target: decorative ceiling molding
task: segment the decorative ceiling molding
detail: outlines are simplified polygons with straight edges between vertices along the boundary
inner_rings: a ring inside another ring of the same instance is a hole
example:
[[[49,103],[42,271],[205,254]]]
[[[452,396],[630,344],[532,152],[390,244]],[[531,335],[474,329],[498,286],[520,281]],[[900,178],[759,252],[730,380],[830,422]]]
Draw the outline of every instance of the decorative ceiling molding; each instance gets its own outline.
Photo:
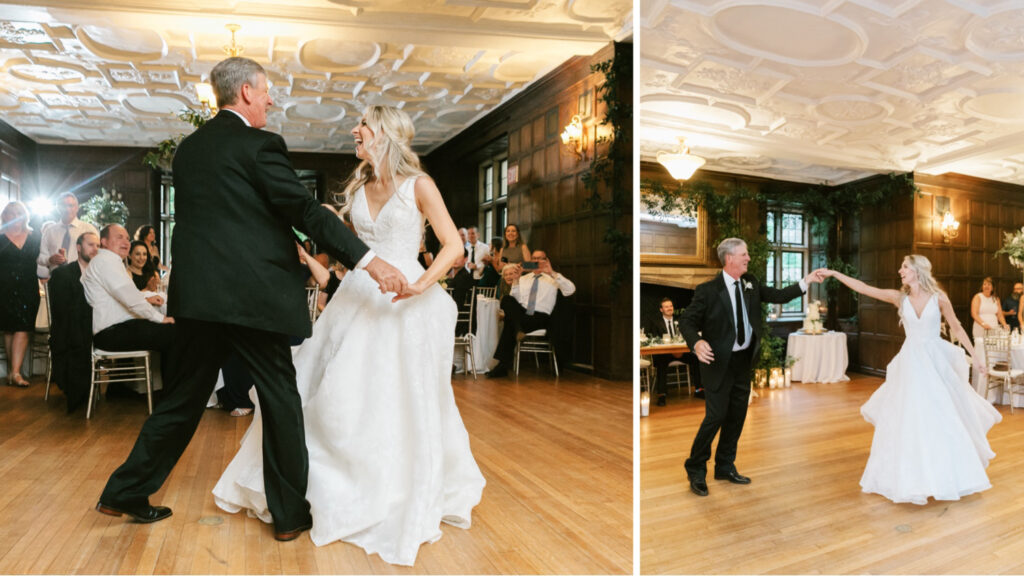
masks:
[[[32,0],[15,4],[0,2],[0,118],[39,143],[148,147],[189,129],[176,115],[186,106],[199,108],[194,88],[225,55],[223,49],[230,39],[227,23],[242,25],[235,37],[244,54],[266,67],[275,105],[268,117],[268,129],[284,134],[291,150],[353,152],[349,132],[364,108],[374,103],[400,106],[412,116],[418,132],[412,147],[426,154],[572,56],[594,54],[609,42],[631,37],[632,3],[628,0],[296,0],[291,2],[215,0],[172,4],[159,0]]]
[[[638,141],[642,160],[653,161],[659,151],[673,149],[679,137],[685,137],[692,152],[707,159],[706,169],[803,182],[838,184],[890,171],[916,171],[928,174],[955,172],[1024,186],[1024,10],[1018,3],[993,0],[907,0],[883,3],[872,0],[832,0],[826,3],[796,0],[641,0]]]

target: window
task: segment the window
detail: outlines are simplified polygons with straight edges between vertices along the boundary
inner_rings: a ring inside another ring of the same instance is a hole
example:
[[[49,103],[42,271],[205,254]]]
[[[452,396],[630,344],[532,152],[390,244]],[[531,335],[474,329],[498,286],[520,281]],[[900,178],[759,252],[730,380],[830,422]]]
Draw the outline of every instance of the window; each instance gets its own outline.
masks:
[[[480,187],[479,228],[480,232],[479,241],[489,243],[494,236],[501,236],[507,219],[508,181],[508,159],[503,157],[491,158],[480,166]]]
[[[797,282],[806,275],[809,261],[809,237],[808,224],[801,212],[777,209],[770,209],[766,216],[766,235],[771,248],[766,260],[766,278],[768,285],[780,288]],[[780,319],[792,319],[802,317],[805,309],[805,298],[798,298],[783,304],[770,304],[770,313]]]

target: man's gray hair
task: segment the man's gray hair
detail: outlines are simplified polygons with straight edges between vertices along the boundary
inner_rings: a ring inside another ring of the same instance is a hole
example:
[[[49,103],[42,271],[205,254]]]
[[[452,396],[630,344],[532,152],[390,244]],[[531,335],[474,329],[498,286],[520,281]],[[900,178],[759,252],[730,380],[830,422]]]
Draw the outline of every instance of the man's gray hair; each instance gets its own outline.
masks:
[[[723,266],[726,264],[726,255],[732,255],[739,246],[745,246],[746,244],[744,240],[737,238],[728,238],[720,242],[717,248],[717,253],[720,261]]]
[[[254,60],[243,57],[230,57],[218,63],[211,71],[211,84],[217,100],[217,105],[221,108],[231,105],[236,104],[242,85],[246,83],[255,86],[260,75],[267,76],[264,68]]]

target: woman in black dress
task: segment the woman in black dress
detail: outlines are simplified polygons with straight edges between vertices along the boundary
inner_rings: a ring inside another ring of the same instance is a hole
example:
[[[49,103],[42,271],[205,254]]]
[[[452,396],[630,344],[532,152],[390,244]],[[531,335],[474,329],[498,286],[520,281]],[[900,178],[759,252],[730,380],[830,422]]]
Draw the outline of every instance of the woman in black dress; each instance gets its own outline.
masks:
[[[0,214],[0,291],[0,329],[4,334],[5,353],[8,360],[8,385],[23,387],[30,385],[20,373],[27,349],[29,333],[33,331],[40,302],[36,263],[40,249],[41,233],[28,226],[29,212],[22,202],[9,202]]]

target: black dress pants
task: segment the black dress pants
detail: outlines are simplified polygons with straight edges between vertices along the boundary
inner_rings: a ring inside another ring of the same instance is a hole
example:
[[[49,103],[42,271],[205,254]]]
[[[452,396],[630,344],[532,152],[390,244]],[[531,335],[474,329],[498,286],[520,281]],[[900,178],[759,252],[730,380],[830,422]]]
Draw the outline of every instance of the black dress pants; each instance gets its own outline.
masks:
[[[103,502],[112,505],[136,505],[148,502],[148,497],[161,487],[193,436],[216,382],[218,371],[231,351],[237,352],[252,375],[262,409],[263,429],[264,480],[268,505],[277,531],[290,531],[311,525],[310,507],[305,498],[308,473],[308,455],[305,443],[303,417],[287,335],[228,324],[178,318],[176,338],[166,358],[170,380],[167,394],[144,424],[135,445],[127,459],[111,476],[101,496]]]
[[[516,344],[516,336],[518,332],[531,332],[535,330],[549,328],[550,316],[544,313],[536,312],[532,315],[527,315],[524,307],[512,296],[504,296],[499,303],[504,315],[504,324],[494,356],[500,362],[506,365],[510,364],[513,360]]]
[[[706,413],[692,445],[690,456],[684,464],[689,476],[697,476],[702,478],[706,475],[707,463],[711,455],[711,446],[715,436],[721,431],[715,455],[715,464],[717,473],[727,473],[735,470],[735,461],[738,442],[745,420],[749,400],[752,352],[752,347],[732,353],[724,377],[717,390],[710,390],[711,383],[705,381],[705,403]]]

